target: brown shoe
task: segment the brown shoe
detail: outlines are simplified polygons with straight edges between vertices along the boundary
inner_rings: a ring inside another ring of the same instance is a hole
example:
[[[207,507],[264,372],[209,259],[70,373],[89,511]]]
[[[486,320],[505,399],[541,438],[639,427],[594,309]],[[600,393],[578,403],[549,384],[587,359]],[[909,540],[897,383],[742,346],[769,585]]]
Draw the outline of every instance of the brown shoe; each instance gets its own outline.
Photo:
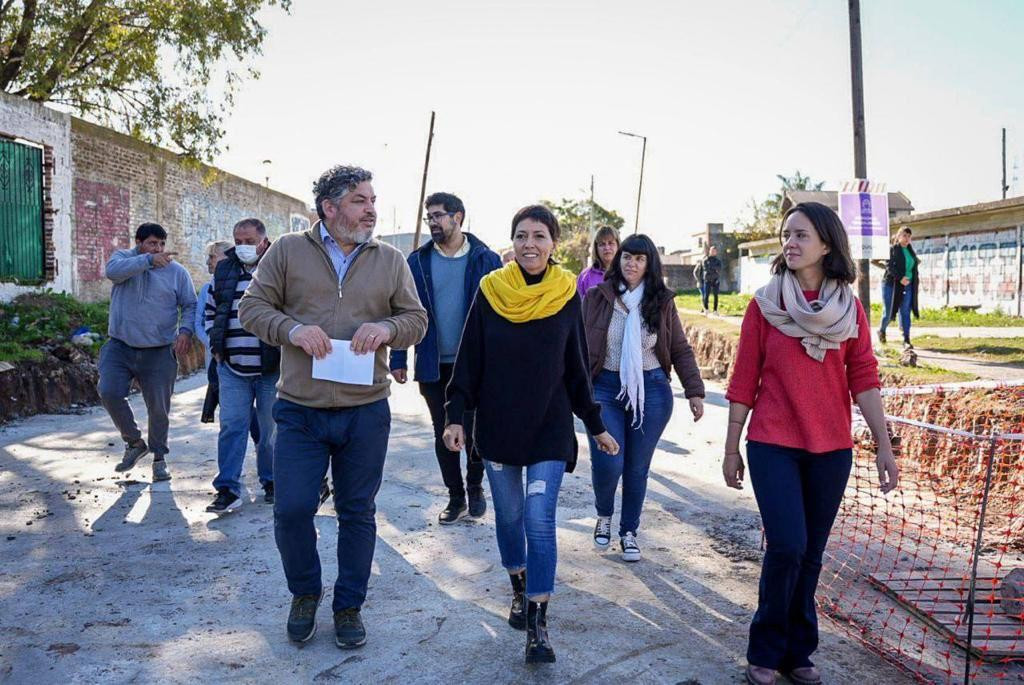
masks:
[[[746,669],[746,681],[752,685],[775,685],[776,678],[775,673],[772,669],[767,669],[762,666],[754,666],[752,662]]]
[[[803,667],[793,669],[785,674],[795,685],[821,685],[822,681],[820,673],[817,668],[813,666]]]
[[[775,685],[777,678],[776,672],[772,669],[753,665],[748,665],[745,672],[746,682],[750,685]]]

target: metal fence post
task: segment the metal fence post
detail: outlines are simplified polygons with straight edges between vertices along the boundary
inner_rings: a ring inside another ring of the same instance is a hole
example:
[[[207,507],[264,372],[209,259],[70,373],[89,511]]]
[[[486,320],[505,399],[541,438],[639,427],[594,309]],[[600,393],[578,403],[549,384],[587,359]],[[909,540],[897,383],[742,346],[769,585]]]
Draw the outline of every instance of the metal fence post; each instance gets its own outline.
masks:
[[[983,543],[983,536],[986,511],[990,492],[996,447],[999,437],[998,432],[992,432],[984,490],[979,515],[978,528],[972,563],[972,567],[967,604],[968,626],[966,645],[964,685],[970,685],[971,661],[971,652],[973,636],[975,603],[974,598],[976,586],[979,558]]]

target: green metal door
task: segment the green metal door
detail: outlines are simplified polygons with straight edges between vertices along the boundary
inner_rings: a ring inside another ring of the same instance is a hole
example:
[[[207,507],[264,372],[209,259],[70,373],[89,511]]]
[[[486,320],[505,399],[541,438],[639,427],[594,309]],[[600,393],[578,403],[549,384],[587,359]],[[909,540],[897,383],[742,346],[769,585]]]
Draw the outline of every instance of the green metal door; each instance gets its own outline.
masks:
[[[43,281],[44,271],[42,167],[42,149],[6,140],[0,138],[0,280],[27,283],[39,283]]]

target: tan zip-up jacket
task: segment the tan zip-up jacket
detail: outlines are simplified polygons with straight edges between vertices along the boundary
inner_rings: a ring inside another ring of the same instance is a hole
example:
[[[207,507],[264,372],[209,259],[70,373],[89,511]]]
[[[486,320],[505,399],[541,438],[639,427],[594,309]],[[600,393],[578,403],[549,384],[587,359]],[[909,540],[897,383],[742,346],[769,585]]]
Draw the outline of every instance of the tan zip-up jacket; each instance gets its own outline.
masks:
[[[281,374],[277,387],[280,398],[313,408],[340,408],[364,405],[390,396],[386,345],[376,351],[373,386],[365,386],[339,383],[312,378],[312,357],[289,342],[288,334],[298,324],[317,325],[332,339],[350,340],[360,325],[369,322],[383,323],[394,331],[390,346],[402,350],[421,341],[427,329],[427,314],[419,300],[411,272],[402,253],[392,246],[373,240],[365,244],[351,264],[341,285],[320,235],[320,222],[309,230],[285,235],[276,240],[261,259],[252,281],[239,305],[239,320],[243,328],[269,344],[282,347]]]

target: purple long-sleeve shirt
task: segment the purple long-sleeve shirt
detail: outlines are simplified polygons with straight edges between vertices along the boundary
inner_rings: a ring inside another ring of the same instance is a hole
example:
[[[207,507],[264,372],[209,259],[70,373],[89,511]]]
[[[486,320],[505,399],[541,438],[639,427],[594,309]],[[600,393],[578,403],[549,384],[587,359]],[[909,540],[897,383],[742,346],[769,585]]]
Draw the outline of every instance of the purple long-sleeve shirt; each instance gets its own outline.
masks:
[[[581,298],[585,295],[587,291],[591,288],[601,284],[604,280],[605,275],[603,270],[590,266],[581,272],[577,279],[577,290]]]

